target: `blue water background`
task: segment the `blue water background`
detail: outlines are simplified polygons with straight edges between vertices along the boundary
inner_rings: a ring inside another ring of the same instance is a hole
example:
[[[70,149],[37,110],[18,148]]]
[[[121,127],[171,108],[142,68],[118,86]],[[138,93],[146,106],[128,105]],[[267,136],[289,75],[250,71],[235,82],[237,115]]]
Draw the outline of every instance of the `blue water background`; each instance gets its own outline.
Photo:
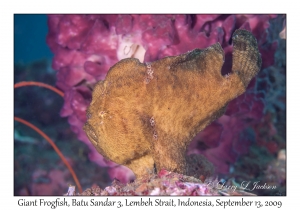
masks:
[[[15,14],[14,17],[14,63],[22,63],[27,64],[33,61],[44,59],[52,59],[53,55],[50,50],[46,43],[46,36],[48,32],[47,21],[47,15],[37,14]]]

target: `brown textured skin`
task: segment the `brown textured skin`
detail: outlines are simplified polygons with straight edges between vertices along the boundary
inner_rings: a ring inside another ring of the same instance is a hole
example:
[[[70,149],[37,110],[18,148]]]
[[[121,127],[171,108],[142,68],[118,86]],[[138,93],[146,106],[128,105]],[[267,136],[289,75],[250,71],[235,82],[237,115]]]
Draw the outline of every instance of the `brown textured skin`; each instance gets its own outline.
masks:
[[[186,149],[192,138],[210,123],[221,116],[224,113],[227,103],[244,92],[251,79],[257,74],[261,66],[261,59],[256,40],[252,34],[245,30],[237,30],[233,35],[233,60],[232,73],[223,77],[220,72],[224,62],[224,53],[219,43],[213,45],[205,49],[197,49],[179,56],[167,57],[149,64],[144,64],[133,58],[125,59],[112,66],[107,75],[105,80],[97,83],[93,92],[92,101],[87,112],[88,120],[84,128],[90,140],[97,149],[105,158],[128,167],[139,177],[151,171],[156,168],[159,172],[162,168],[182,174],[192,175],[187,164]]]

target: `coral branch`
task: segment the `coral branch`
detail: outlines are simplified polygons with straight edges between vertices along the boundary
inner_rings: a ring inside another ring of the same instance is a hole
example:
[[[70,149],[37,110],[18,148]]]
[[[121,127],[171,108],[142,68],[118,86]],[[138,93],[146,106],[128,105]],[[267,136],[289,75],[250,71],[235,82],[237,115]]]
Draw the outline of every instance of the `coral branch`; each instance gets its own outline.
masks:
[[[56,152],[62,160],[69,170],[75,182],[78,187],[79,191],[82,192],[82,189],[77,177],[74,171],[71,166],[68,162],[64,156],[55,144],[45,133],[35,126],[27,121],[17,117],[14,117],[14,120],[24,124],[34,130],[46,139]],[[27,86],[37,86],[46,88],[53,91],[62,97],[64,97],[64,93],[58,89],[52,86],[41,82],[29,81],[21,81],[23,82],[16,83],[13,88],[17,88]]]
[[[14,117],[14,120],[19,122],[31,128],[41,135],[44,139],[45,138],[48,142],[53,148],[62,160],[69,170],[80,192],[82,192],[82,188],[75,173],[73,169],[64,156],[59,149],[51,139],[42,131],[34,125],[25,120],[18,117]]]
[[[14,88],[17,88],[27,86],[36,86],[43,87],[49,89],[53,91],[62,97],[64,97],[64,93],[58,89],[52,86],[41,82],[29,81],[24,81],[14,84]]]

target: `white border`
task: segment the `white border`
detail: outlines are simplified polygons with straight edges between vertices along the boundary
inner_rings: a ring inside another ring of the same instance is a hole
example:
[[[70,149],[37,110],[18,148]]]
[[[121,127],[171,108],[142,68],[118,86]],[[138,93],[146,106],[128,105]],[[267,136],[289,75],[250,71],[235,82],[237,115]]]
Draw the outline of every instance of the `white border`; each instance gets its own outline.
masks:
[[[300,40],[299,39],[299,15],[298,6],[291,1],[261,1],[256,0],[246,1],[226,1],[222,0],[214,1],[173,1],[169,0],[163,1],[159,0],[143,1],[125,1],[91,1],[85,0],[77,4],[73,1],[36,1],[30,0],[24,1],[19,0],[15,1],[1,1],[0,6],[1,13],[0,19],[1,67],[0,73],[1,97],[1,122],[0,126],[1,132],[1,178],[0,187],[1,197],[0,206],[7,207],[18,207],[17,202],[21,197],[13,197],[13,108],[13,14],[18,13],[121,13],[229,13],[287,13],[287,95],[288,99],[287,104],[287,157],[288,161],[287,168],[287,197],[259,197],[250,199],[263,201],[268,200],[279,200],[284,202],[282,209],[286,209],[289,207],[299,206],[298,201],[299,200],[297,190],[299,181],[298,180],[299,166],[298,162],[299,156],[298,145],[300,141],[298,135],[299,126],[298,121],[299,117],[299,102],[300,90],[298,86],[299,82],[299,56],[298,52]],[[221,198],[224,199],[238,200],[241,197],[235,198]],[[208,199],[215,199],[212,196]],[[140,209],[140,207],[130,209]],[[33,196],[29,199],[35,199]],[[54,197],[45,197],[50,199]]]

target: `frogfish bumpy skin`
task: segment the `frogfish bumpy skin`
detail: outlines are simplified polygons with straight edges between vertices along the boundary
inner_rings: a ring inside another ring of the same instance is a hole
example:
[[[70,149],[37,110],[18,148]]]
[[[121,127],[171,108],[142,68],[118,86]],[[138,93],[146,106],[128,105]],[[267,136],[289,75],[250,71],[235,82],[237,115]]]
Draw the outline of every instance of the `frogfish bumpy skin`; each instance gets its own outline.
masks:
[[[87,111],[87,122],[84,129],[90,140],[99,152],[107,159],[126,166],[132,170],[138,178],[152,171],[155,167],[157,171],[163,169],[189,175],[189,162],[186,156],[186,150],[193,137],[213,121],[223,114],[229,101],[244,93],[251,79],[259,72],[262,62],[255,37],[249,32],[245,30],[236,30],[233,35],[233,58],[232,72],[223,76],[220,72],[224,62],[224,52],[219,42],[205,49],[197,49],[178,56],[167,57],[151,63],[140,63],[138,59],[133,58],[123,59],[111,67],[104,81],[99,81],[93,90],[92,101]]]

